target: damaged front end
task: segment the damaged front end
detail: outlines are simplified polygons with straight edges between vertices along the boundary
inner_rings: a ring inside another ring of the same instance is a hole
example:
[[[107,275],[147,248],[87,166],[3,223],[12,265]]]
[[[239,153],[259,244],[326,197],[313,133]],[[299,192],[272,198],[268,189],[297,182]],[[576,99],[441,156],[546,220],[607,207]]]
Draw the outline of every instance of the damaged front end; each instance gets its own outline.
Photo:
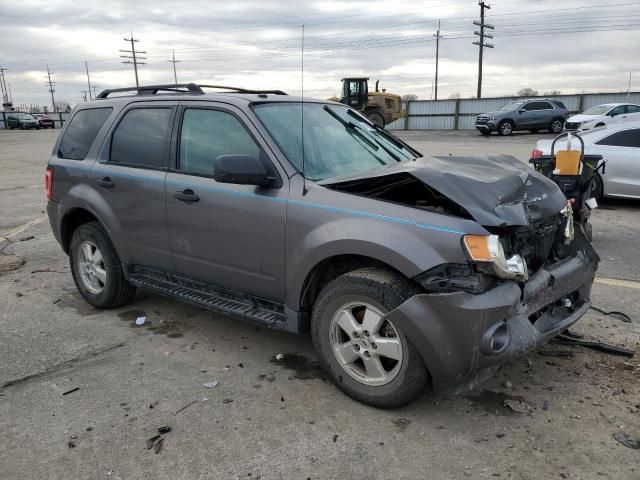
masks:
[[[415,277],[425,292],[412,297],[387,315],[389,320],[402,329],[421,354],[437,387],[473,386],[483,377],[507,361],[525,353],[566,329],[580,318],[590,306],[590,291],[600,259],[580,228],[574,229],[571,207],[555,184],[512,157],[485,156],[481,157],[442,157],[419,159],[375,175],[345,178],[325,186],[341,191],[477,222],[488,234],[462,235],[460,240],[467,262],[440,265]]]

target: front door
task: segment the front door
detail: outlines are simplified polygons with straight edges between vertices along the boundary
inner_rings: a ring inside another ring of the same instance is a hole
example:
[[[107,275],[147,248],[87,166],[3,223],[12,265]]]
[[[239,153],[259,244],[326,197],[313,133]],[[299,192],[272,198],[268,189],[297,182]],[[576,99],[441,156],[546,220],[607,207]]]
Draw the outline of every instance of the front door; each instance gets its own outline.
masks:
[[[218,183],[213,179],[214,161],[219,155],[244,154],[268,157],[259,135],[242,112],[231,105],[190,102],[180,108],[181,124],[176,136],[176,166],[166,177],[166,201],[172,253],[177,274],[185,277],[275,301],[282,301],[284,297],[285,267],[285,223],[288,188],[287,178],[280,172],[283,182],[282,188],[264,188],[255,186]]]
[[[632,128],[614,133],[605,137],[597,142],[597,152],[607,161],[603,178],[606,182],[605,189],[605,194],[640,197],[640,129]]]

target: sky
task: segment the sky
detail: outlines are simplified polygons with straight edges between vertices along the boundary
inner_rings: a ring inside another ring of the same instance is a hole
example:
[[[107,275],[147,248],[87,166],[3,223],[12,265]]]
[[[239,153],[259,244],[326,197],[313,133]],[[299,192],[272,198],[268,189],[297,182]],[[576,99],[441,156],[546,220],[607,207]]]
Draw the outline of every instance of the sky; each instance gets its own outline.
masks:
[[[0,0],[0,67],[6,68],[5,81],[10,85],[14,105],[51,105],[46,78],[48,64],[54,84],[56,102],[64,101],[74,105],[83,100],[87,89],[86,60],[92,85],[99,90],[136,85],[132,65],[123,64],[120,50],[132,48],[124,39],[133,36],[146,64],[139,66],[140,84],[173,83],[173,64],[169,61],[175,53],[178,82],[231,85],[248,88],[280,89],[295,95],[301,94],[304,62],[304,96],[327,98],[340,92],[340,79],[347,76],[367,76],[391,93],[416,95],[421,99],[432,99],[435,67],[435,34],[440,23],[438,98],[446,98],[456,93],[466,98],[476,96],[478,63],[474,20],[479,19],[480,8],[476,0],[345,0],[341,1],[259,0],[192,0],[185,2],[162,0],[101,1],[53,0]],[[601,1],[545,0],[494,0],[486,12],[486,22],[494,27],[493,49],[484,49],[483,97],[512,95],[526,86],[542,93],[557,90],[563,93],[626,91],[631,71],[631,91],[640,90],[640,2],[620,0]]]

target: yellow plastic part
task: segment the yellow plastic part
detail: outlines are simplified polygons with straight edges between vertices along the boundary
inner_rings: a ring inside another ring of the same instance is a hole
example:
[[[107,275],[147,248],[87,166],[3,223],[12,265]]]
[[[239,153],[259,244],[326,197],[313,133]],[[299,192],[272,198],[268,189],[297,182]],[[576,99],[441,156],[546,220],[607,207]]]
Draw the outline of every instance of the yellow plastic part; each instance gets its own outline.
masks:
[[[489,236],[483,235],[464,235],[464,241],[468,251],[473,260],[480,261],[491,261],[492,259],[490,251],[488,242]]]
[[[574,150],[563,150],[557,152],[555,162],[555,173],[559,175],[579,175],[581,164],[580,160],[582,152]]]

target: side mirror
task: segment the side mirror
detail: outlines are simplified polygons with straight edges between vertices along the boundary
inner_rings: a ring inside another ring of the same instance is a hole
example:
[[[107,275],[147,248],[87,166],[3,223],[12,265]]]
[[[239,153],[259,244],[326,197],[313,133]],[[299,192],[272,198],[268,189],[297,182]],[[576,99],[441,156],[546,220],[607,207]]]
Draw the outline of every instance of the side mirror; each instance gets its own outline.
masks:
[[[214,162],[214,178],[217,182],[224,183],[250,185],[254,185],[266,188],[276,186],[277,178],[270,165],[251,155],[241,154],[232,154],[230,155],[221,155],[216,158]]]
[[[518,113],[522,114],[523,113],[526,111],[524,108],[522,108],[518,110]]]

